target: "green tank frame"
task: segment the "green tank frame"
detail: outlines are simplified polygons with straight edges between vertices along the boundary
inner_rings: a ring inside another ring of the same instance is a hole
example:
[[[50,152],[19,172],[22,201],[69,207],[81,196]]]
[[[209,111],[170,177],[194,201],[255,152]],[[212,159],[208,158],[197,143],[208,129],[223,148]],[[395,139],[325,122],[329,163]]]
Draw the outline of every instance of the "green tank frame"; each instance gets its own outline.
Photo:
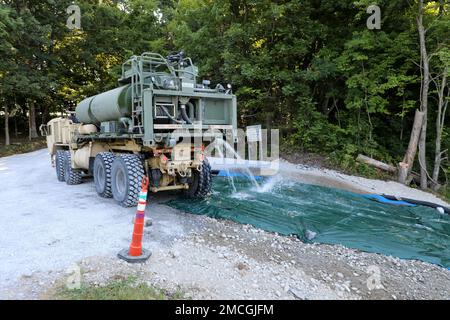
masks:
[[[182,52],[165,58],[159,54],[146,52],[139,56],[133,56],[122,65],[122,74],[119,80],[120,87],[110,91],[85,99],[77,106],[76,113],[77,118],[84,124],[93,124],[100,127],[100,132],[88,135],[94,139],[134,139],[146,147],[154,147],[161,144],[168,145],[168,139],[174,130],[188,130],[193,134],[195,129],[204,131],[214,129],[230,133],[237,129],[237,103],[236,96],[232,93],[230,84],[225,88],[219,84],[214,88],[210,88],[207,80],[201,84],[197,84],[198,70],[190,58],[185,58]],[[85,134],[81,139],[86,139]]]

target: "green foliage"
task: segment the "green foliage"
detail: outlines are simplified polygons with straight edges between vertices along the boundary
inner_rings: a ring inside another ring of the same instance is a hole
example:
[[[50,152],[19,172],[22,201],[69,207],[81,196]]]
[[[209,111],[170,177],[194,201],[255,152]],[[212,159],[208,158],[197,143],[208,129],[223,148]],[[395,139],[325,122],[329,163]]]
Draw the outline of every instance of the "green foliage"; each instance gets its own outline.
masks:
[[[0,102],[11,110],[20,106],[18,117],[26,118],[29,103],[34,103],[38,108],[38,118],[44,122],[60,111],[73,108],[84,97],[115,87],[121,63],[131,55],[151,50],[166,54],[175,50],[183,50],[198,64],[202,78],[222,83],[232,83],[239,102],[239,120],[241,126],[260,123],[267,128],[281,128],[285,147],[328,155],[332,161],[346,169],[365,174],[377,174],[366,167],[355,163],[354,159],[359,152],[393,164],[402,159],[408,142],[415,110],[419,107],[421,69],[416,22],[417,1],[377,1],[382,13],[381,30],[368,30],[366,26],[367,8],[373,0],[343,1],[322,0],[284,1],[254,0],[183,0],[177,1],[137,0],[105,1],[83,0],[75,2],[81,7],[81,30],[70,30],[66,27],[67,7],[73,1],[35,0],[24,1],[2,0],[0,7]],[[450,64],[450,6],[449,2],[426,1],[427,45],[432,58],[430,64],[433,77],[442,72],[442,66]],[[428,161],[433,162],[436,90],[432,85],[429,103]],[[450,149],[448,115],[442,141],[442,150]]]
[[[6,146],[4,145],[0,145],[0,157],[4,157],[13,155],[18,154],[26,153],[45,148],[46,147],[46,143],[45,139],[37,139],[39,140],[28,142],[14,143],[10,145]]]
[[[340,140],[345,137],[346,133],[345,130],[335,125],[328,123],[323,115],[314,111],[307,118],[303,115],[299,117],[295,123],[295,133],[289,136],[287,142],[293,145],[297,145],[305,151],[332,153],[340,146]]]

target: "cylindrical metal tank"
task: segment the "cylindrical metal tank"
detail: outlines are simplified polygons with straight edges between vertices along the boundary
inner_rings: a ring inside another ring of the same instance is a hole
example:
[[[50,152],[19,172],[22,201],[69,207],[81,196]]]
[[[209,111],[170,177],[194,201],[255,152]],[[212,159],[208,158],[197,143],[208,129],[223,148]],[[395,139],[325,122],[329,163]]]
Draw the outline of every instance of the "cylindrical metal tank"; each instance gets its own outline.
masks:
[[[117,121],[121,118],[130,116],[132,107],[131,88],[130,84],[85,99],[78,104],[76,108],[76,116],[79,121],[86,124],[98,124],[107,121]]]

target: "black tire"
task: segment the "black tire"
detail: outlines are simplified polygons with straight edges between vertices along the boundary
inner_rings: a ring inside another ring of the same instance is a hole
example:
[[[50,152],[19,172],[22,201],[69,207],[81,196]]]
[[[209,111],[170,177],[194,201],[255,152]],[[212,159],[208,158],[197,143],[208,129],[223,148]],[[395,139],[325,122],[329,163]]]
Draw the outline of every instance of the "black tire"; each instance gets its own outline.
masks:
[[[212,179],[211,166],[206,158],[203,162],[201,171],[194,170],[193,175],[190,182],[190,188],[184,192],[185,196],[189,198],[195,198],[199,199],[204,198],[209,195],[212,189]]]
[[[64,165],[64,155],[65,151],[63,150],[57,150],[55,157],[55,165],[56,173],[58,181],[63,182],[65,181],[65,177],[64,172],[65,174]]]
[[[113,197],[122,207],[131,207],[137,205],[142,182],[144,175],[144,169],[143,164],[139,156],[130,154],[123,154],[114,158],[111,170],[111,188]]]
[[[202,169],[203,173],[203,181],[202,188],[199,194],[199,196],[204,197],[208,196],[211,193],[212,189],[212,173],[211,166],[206,158],[203,163]]]
[[[64,176],[65,180],[68,185],[77,185],[82,183],[82,171],[80,170],[73,169],[71,166],[71,156],[70,151],[65,151],[64,154]]]
[[[102,152],[97,155],[94,162],[93,171],[94,182],[97,193],[102,197],[107,198],[112,198],[111,181],[111,174],[112,164],[115,158],[114,154],[110,152]]]

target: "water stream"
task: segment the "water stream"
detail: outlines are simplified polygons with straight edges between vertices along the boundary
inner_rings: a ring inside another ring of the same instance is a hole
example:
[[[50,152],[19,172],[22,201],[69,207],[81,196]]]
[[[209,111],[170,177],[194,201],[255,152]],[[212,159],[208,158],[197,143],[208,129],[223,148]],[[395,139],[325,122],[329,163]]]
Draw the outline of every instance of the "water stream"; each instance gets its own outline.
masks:
[[[222,139],[216,139],[215,142],[217,144],[215,150],[217,150],[221,158],[225,161],[227,160],[225,159],[234,159],[232,160],[242,163],[246,161],[234,150],[234,147],[229,144],[229,143]],[[261,188],[254,175],[251,171],[247,166],[242,166],[237,170],[241,170],[250,180],[257,190],[261,190]],[[236,190],[233,177],[232,176],[229,169],[227,167],[226,171],[228,172],[228,177],[232,178],[228,180],[231,182],[234,192],[236,192]],[[225,158],[224,154],[221,149],[221,147],[225,147],[225,150],[231,152],[233,158]]]
[[[229,183],[232,188],[234,193],[238,192],[237,191],[234,183],[234,179],[232,174],[231,174],[229,169],[227,168],[225,169],[227,178]],[[222,148],[216,148],[221,158],[225,161],[225,157],[221,149]]]

